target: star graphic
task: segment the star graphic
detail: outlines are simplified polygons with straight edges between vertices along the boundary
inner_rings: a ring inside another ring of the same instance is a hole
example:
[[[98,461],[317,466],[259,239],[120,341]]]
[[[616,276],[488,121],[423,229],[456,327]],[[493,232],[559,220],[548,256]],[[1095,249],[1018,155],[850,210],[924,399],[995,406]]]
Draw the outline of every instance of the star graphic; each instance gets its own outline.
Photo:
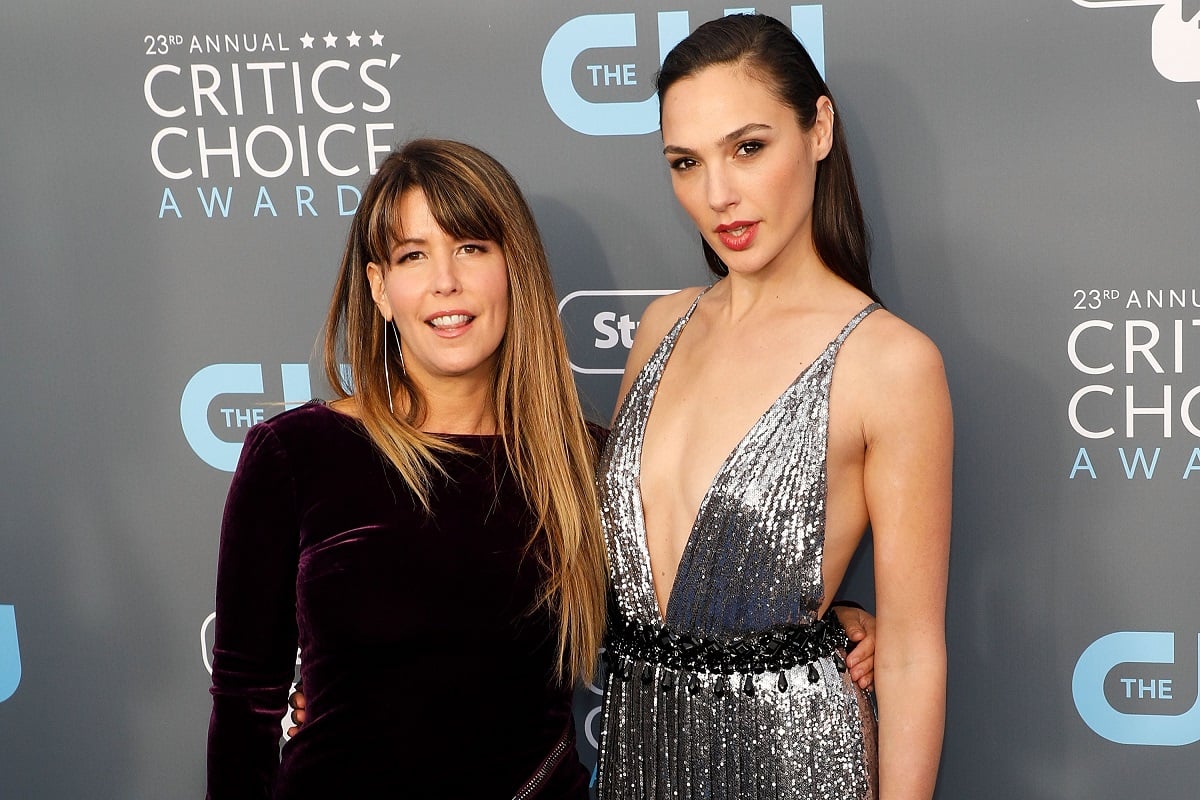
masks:
[[[303,37],[299,37],[304,49],[312,49],[314,40],[314,38],[306,32]]]
[[[382,34],[376,29],[369,37],[373,46],[382,46],[384,35]]]
[[[351,30],[351,33],[346,37],[350,47],[358,47],[360,40],[362,37]]]
[[[326,48],[335,48],[338,37],[332,34],[332,32],[328,32],[326,36],[322,37],[325,43]]]

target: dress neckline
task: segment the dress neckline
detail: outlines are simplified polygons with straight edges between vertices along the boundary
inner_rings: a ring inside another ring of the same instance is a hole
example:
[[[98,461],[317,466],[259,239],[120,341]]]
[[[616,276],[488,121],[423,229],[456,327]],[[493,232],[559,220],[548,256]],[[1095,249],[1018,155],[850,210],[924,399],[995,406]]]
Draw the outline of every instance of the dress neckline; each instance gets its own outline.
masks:
[[[807,380],[817,365],[830,360],[831,356],[835,357],[845,339],[867,315],[881,307],[879,302],[871,302],[851,318],[834,338],[799,373],[761,413],[737,441],[722,460],[709,482],[690,526],[687,539],[677,564],[665,608],[658,604],[657,582],[649,553],[641,480],[645,433],[656,402],[658,390],[679,337],[696,309],[701,298],[711,289],[711,285],[702,290],[660,343],[647,364],[661,361],[646,400],[647,408],[641,424],[635,429],[633,442],[637,455],[637,470],[635,516],[637,524],[636,537],[651,583],[650,587],[658,623],[666,625],[671,615],[672,602],[681,572],[679,568],[689,556],[697,539],[695,533],[705,514],[717,484],[743,450],[745,444],[786,398]]]
[[[475,433],[457,433],[422,431],[427,435],[447,440],[486,443],[493,443],[504,438],[500,433],[489,434]],[[323,408],[330,413],[353,424],[360,429],[364,429],[361,420],[357,417],[339,411],[333,408],[329,402],[321,398],[314,398],[303,405]]]

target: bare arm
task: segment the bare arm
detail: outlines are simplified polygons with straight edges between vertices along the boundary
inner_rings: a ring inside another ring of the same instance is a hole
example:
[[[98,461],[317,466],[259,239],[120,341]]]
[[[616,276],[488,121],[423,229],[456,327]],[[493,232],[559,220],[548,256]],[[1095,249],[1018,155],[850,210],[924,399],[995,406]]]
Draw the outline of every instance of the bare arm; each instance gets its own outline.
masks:
[[[953,432],[949,396],[940,354],[924,336],[896,320],[875,365],[879,399],[863,412],[865,441],[864,492],[874,537],[877,614],[876,686],[879,711],[880,800],[928,800],[933,794],[942,742],[945,710],[946,658],[944,622],[950,528]]]

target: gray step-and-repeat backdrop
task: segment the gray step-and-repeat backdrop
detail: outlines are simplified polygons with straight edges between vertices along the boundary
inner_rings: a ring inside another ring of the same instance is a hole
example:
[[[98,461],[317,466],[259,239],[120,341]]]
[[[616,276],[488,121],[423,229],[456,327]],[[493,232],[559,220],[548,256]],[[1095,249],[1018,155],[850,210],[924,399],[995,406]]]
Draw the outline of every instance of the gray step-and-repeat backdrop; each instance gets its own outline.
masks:
[[[349,216],[373,167],[394,142],[422,134],[466,139],[496,154],[526,187],[549,245],[578,381],[596,418],[607,420],[638,315],[657,293],[706,281],[697,239],[671,197],[650,86],[663,49],[727,7],[710,1],[387,3],[378,0],[72,4],[9,0],[0,11],[0,414],[0,798],[187,798],[203,793],[214,572],[221,507],[242,438],[252,423],[321,393],[313,352]],[[775,0],[756,7],[789,22],[823,64],[845,120],[876,244],[877,285],[894,310],[929,333],[944,351],[957,412],[956,504],[949,615],[949,713],[939,798],[1195,798],[1200,780],[1200,706],[1197,701],[1200,438],[1200,228],[1195,219],[1200,183],[1200,1],[1185,0],[1007,0],[1000,2],[841,0],[793,5]],[[582,690],[578,710],[584,745],[594,738],[596,694]],[[847,592],[870,602],[869,553]],[[467,746],[484,748],[504,730],[469,730]],[[479,674],[479,703],[488,703],[489,675]]]

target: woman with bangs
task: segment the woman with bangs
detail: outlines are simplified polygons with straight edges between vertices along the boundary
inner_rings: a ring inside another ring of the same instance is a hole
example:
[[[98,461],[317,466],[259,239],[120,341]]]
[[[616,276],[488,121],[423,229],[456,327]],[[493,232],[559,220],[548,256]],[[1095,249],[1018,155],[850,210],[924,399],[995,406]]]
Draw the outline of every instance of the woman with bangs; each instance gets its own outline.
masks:
[[[571,703],[573,686],[591,677],[604,626],[606,562],[598,523],[593,471],[596,438],[583,418],[567,359],[550,273],[535,222],[512,176],[490,156],[466,144],[418,139],[389,156],[369,182],[352,223],[326,323],[323,363],[336,400],[311,402],[253,427],[247,437],[226,504],[220,547],[208,765],[208,798],[403,797],[586,797],[587,778],[575,753]],[[279,751],[280,732],[299,642],[308,724]],[[342,362],[349,364],[353,393],[343,385]]]

